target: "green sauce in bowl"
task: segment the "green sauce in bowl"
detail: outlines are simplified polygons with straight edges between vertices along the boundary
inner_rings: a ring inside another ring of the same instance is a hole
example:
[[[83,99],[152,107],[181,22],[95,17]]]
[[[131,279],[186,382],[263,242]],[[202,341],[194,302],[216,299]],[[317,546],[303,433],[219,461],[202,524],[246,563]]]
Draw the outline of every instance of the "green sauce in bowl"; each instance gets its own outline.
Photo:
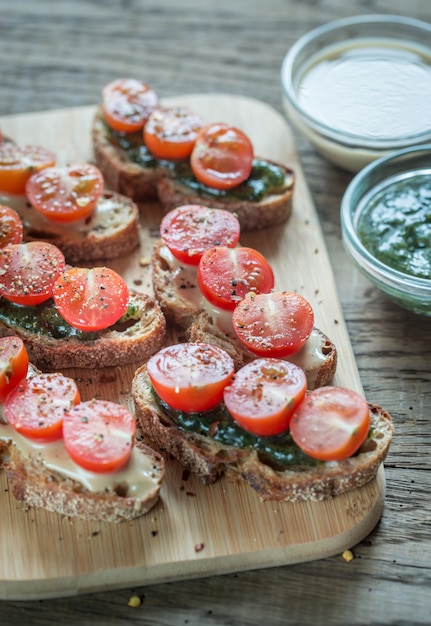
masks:
[[[372,189],[372,197],[365,196],[362,201],[365,206],[360,213],[357,230],[360,240],[370,253],[386,265],[406,274],[431,280],[431,168],[420,171],[409,172],[396,175],[386,180],[379,187]]]

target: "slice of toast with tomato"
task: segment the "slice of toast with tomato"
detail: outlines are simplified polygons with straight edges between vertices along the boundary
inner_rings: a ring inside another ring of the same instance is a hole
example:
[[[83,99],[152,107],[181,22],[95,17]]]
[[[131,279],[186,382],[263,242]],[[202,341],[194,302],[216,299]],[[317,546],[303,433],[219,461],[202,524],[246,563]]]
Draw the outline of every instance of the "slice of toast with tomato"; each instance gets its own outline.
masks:
[[[25,344],[32,362],[43,371],[59,370],[70,367],[87,368],[97,368],[123,365],[129,363],[144,361],[164,343],[166,328],[166,322],[160,307],[152,296],[131,291],[128,307],[124,316],[117,322],[104,329],[93,332],[80,331],[69,327],[60,317],[52,301],[40,304],[35,307],[25,307],[8,302],[4,299],[0,299],[0,336],[13,335],[21,337]]]
[[[329,407],[330,420],[325,420],[340,433],[343,440],[335,445],[330,431],[325,443],[317,443],[321,458],[311,456],[310,448],[307,453],[293,441],[288,429],[293,430],[292,423],[303,409],[309,415],[310,393],[295,402],[294,411],[286,431],[274,436],[250,432],[256,422],[256,406],[263,394],[261,383],[257,394],[253,394],[251,384],[247,384],[241,391],[236,402],[237,415],[232,419],[232,401],[227,408],[227,397],[209,410],[195,411],[189,402],[200,395],[189,392],[187,410],[179,410],[168,403],[181,396],[182,387],[178,384],[169,396],[169,384],[163,389],[155,386],[147,363],[136,371],[132,385],[132,393],[138,422],[148,435],[149,439],[165,453],[177,459],[185,469],[198,476],[206,484],[214,483],[220,476],[246,483],[264,500],[296,502],[331,498],[364,485],[374,478],[389,449],[393,429],[391,417],[382,407],[369,403],[350,390],[341,390],[343,395],[353,396],[355,404],[359,400],[361,426],[352,428],[339,426],[346,418],[345,414],[334,417],[333,407]],[[339,400],[340,388],[323,387],[316,390],[326,395],[330,389]],[[278,363],[269,366],[268,376],[274,379],[273,371],[278,370]],[[279,390],[275,395],[269,395],[270,406],[282,395]],[[352,440],[361,429],[362,436],[352,449]],[[315,439],[314,421],[308,429],[308,435]],[[205,378],[198,378],[196,371],[194,375],[201,388],[205,384]],[[267,420],[266,407],[260,417],[260,424]],[[306,427],[302,426],[300,437],[307,436]],[[247,428],[238,426],[239,416]],[[234,385],[228,381],[224,390],[228,390]],[[162,389],[165,399],[158,396]],[[174,357],[169,354],[170,366]],[[233,381],[239,377],[235,373]],[[331,458],[332,453],[339,458]]]
[[[250,155],[244,155],[242,131],[229,126],[229,133],[235,132],[238,137],[231,144],[233,148],[226,157],[218,154],[213,149],[215,142],[201,134],[207,127],[202,128],[195,142],[211,157],[211,164],[205,167],[206,157],[193,160],[195,149],[190,156],[184,156],[180,146],[185,138],[184,124],[193,125],[193,121],[184,122],[178,135],[167,145],[166,137],[174,134],[172,120],[164,122],[168,125],[158,136],[146,132],[152,121],[145,120],[145,136],[142,128],[134,132],[121,130],[112,127],[112,120],[102,104],[97,108],[92,127],[92,139],[95,162],[104,175],[107,186],[137,201],[148,201],[159,199],[164,214],[183,204],[205,204],[237,214],[243,231],[257,230],[279,224],[287,220],[291,213],[295,179],[294,171],[283,164],[253,156],[250,140],[245,136],[246,142],[250,143]],[[216,159],[223,169],[228,161],[237,170],[224,177],[227,181],[213,180]],[[249,167],[244,165],[244,157],[249,156]],[[191,151],[195,141],[188,140]],[[196,117],[190,112],[191,121]],[[165,151],[158,152],[161,145]],[[220,122],[213,126],[224,126]]]
[[[135,416],[124,406],[102,400],[81,401],[79,388],[73,379],[58,373],[43,374],[28,361],[28,356],[22,341],[16,338],[8,337],[0,340],[0,346],[3,356],[9,356],[8,380],[1,379],[1,391],[7,392],[3,400],[2,416],[0,420],[0,467],[5,470],[12,495],[27,507],[38,507],[66,516],[112,522],[135,519],[149,511],[157,502],[165,470],[164,458],[143,442],[142,432],[136,425]]]
[[[127,255],[139,246],[139,211],[137,205],[129,198],[116,192],[105,190],[103,175],[94,165],[86,163],[74,164],[61,168],[55,165],[56,155],[40,147],[21,146],[12,141],[2,143],[0,147],[4,153],[4,163],[0,169],[0,193],[8,194],[2,198],[3,208],[13,209],[20,220],[21,237],[26,241],[46,241],[58,246],[70,264],[86,263],[101,259],[113,259]],[[13,168],[7,165],[13,162]]]
[[[139,211],[137,205],[129,198],[116,192],[105,190],[96,205],[95,209],[89,217],[75,225],[71,224],[65,225],[41,218],[29,205],[21,205],[15,208],[23,220],[23,237],[25,241],[49,241],[58,247],[63,253],[68,263],[74,265],[82,263],[86,264],[102,259],[106,261],[123,257],[129,254],[139,246]]]
[[[187,267],[178,262],[168,250],[162,238],[154,242],[152,254],[152,276],[155,295],[169,324],[177,328],[190,341],[202,341],[220,346],[229,353],[234,360],[236,369],[255,358],[255,354],[242,344],[229,324],[220,324],[216,311],[206,310],[202,304],[202,296],[198,282],[197,275],[192,266]],[[331,383],[337,367],[337,350],[333,341],[320,329],[314,327],[303,349],[288,357],[303,367],[308,379],[310,389]],[[191,237],[194,246],[196,246],[196,238]]]
[[[32,362],[41,369],[50,371],[70,367],[96,368],[121,365],[131,362],[144,360],[160,347],[165,338],[166,321],[161,308],[153,297],[130,289],[120,274],[108,267],[69,267],[60,249],[51,243],[38,241],[10,244],[0,249],[0,261],[3,269],[0,278],[0,336],[15,335],[23,340]]]

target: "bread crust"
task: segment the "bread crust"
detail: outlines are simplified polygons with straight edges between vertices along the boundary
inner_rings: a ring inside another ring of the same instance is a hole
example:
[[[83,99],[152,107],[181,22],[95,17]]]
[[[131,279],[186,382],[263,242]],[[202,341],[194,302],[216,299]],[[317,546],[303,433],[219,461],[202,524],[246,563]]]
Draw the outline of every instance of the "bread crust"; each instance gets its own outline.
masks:
[[[67,262],[71,265],[103,259],[109,260],[124,256],[137,248],[140,242],[139,235],[139,210],[134,201],[119,193],[106,190],[99,201],[97,210],[86,220],[81,236],[71,235],[71,229],[65,228],[63,232],[57,227],[46,220],[39,220],[35,223],[30,220],[24,219],[24,231],[23,235],[25,241],[47,241],[57,246],[63,253]]]
[[[108,329],[100,333],[96,339],[81,341],[75,338],[55,338],[45,335],[40,335],[0,322],[0,336],[13,335],[21,336],[25,344],[31,361],[43,371],[59,370],[70,367],[89,368],[99,368],[113,366],[119,366],[133,362],[143,362],[163,346],[166,330],[166,321],[162,311],[156,300],[151,296],[141,293],[131,292],[131,296],[136,299],[139,306],[139,319],[132,325],[119,330]]]
[[[316,466],[298,466],[282,470],[276,469],[263,462],[255,450],[227,447],[206,436],[180,430],[170,418],[161,411],[153,395],[145,364],[136,371],[132,384],[132,393],[138,422],[150,439],[162,450],[178,459],[184,467],[201,478],[207,484],[213,483],[222,475],[233,481],[245,482],[258,493],[262,500],[269,500],[295,502],[308,500],[319,501],[331,498],[366,484],[375,476],[379,467],[386,457],[392,437],[393,427],[390,415],[380,406],[369,404],[371,423],[370,436],[355,455],[342,461],[321,463]]]
[[[82,519],[109,522],[118,522],[135,519],[148,512],[157,503],[165,472],[165,464],[162,455],[145,444],[140,439],[136,439],[134,446],[151,461],[154,484],[143,497],[138,498],[120,495],[113,489],[101,492],[91,492],[76,480],[64,477],[57,472],[47,469],[39,458],[30,458],[11,443],[0,440],[0,465],[5,469],[14,498],[27,506],[41,508],[63,515]]]

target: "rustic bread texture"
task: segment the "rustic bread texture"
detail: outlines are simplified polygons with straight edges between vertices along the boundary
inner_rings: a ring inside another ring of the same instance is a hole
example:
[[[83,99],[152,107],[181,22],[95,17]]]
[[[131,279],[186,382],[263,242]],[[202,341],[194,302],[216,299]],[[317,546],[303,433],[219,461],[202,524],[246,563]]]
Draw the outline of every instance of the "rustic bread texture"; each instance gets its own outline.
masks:
[[[143,362],[156,351],[162,347],[166,330],[166,322],[160,307],[154,298],[146,294],[130,293],[139,305],[139,318],[131,324],[125,322],[124,327],[117,327],[101,331],[96,338],[84,341],[74,338],[56,338],[46,335],[35,334],[28,331],[7,325],[4,321],[0,321],[0,336],[11,335],[19,335],[25,343],[31,361],[42,370],[47,371],[58,370],[69,367],[92,368],[99,368],[111,366],[119,366],[133,362]]]
[[[145,364],[137,370],[132,385],[132,393],[138,422],[149,438],[161,449],[174,456],[185,468],[198,476],[207,484],[213,483],[219,476],[224,475],[230,480],[246,482],[256,491],[263,500],[270,500],[296,502],[310,500],[319,501],[339,495],[369,482],[376,474],[379,467],[386,457],[392,437],[393,426],[390,416],[384,409],[376,405],[369,404],[371,421],[370,436],[354,456],[342,461],[321,463],[317,466],[299,466],[282,470],[276,469],[263,462],[255,450],[226,447],[207,436],[180,430],[168,416],[161,411],[153,395]]]
[[[100,259],[113,259],[127,255],[139,246],[139,211],[135,202],[123,195],[112,191],[105,191],[92,215],[79,227],[79,231],[74,232],[74,226],[67,225],[62,227],[40,218],[33,209],[33,218],[28,210],[23,216],[25,241],[35,241],[44,240],[56,245],[63,253],[67,262],[72,265],[94,261]]]
[[[108,522],[117,522],[134,519],[148,512],[157,502],[165,471],[165,466],[163,456],[137,439],[134,444],[141,454],[146,455],[152,464],[154,484],[142,498],[129,497],[113,490],[98,492],[90,492],[78,482],[46,468],[40,458],[30,458],[11,443],[0,440],[0,465],[5,469],[13,495],[19,501],[30,507],[37,507],[66,516]]]
[[[169,173],[162,175],[157,181],[157,194],[165,214],[178,206],[189,204],[201,204],[216,208],[227,210],[235,214],[238,218],[242,232],[258,230],[277,225],[287,220],[291,214],[292,202],[295,181],[294,172],[285,166],[285,183],[279,193],[274,193],[257,202],[245,200],[228,201],[193,192],[187,187],[181,184]]]

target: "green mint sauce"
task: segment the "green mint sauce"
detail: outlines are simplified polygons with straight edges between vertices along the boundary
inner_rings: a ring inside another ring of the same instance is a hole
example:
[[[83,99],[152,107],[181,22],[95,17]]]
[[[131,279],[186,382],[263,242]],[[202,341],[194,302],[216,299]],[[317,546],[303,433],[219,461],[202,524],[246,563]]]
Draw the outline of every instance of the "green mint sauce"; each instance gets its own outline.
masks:
[[[372,195],[366,206],[362,212],[358,225],[358,236],[369,252],[387,266],[409,275],[431,280],[431,170],[405,174],[390,179]]]
[[[312,467],[318,465],[319,461],[308,456],[295,444],[289,432],[274,436],[263,437],[254,435],[245,431],[236,424],[223,403],[213,410],[207,412],[187,413],[173,409],[161,400],[153,390],[157,402],[161,408],[175,423],[180,430],[192,432],[210,437],[220,444],[233,447],[242,448],[250,447],[256,450],[261,461],[277,469],[300,466],[308,466]]]
[[[93,341],[102,335],[105,331],[89,332],[79,330],[69,325],[61,316],[56,308],[52,299],[46,301],[36,306],[25,306],[12,303],[3,298],[0,298],[0,320],[9,326],[41,336],[45,336],[54,339],[74,339],[82,341]],[[119,330],[136,322],[139,318],[139,306],[131,296],[129,303],[128,308],[119,321],[106,330]]]
[[[248,179],[232,190],[220,190],[209,187],[198,181],[192,171],[188,159],[177,161],[159,160],[152,156],[142,139],[142,132],[134,133],[123,133],[112,130],[105,124],[106,132],[112,143],[117,145],[123,149],[131,161],[141,166],[151,168],[162,167],[171,171],[179,183],[207,198],[229,202],[241,200],[260,201],[268,195],[282,193],[286,188],[286,172],[282,167],[262,159],[254,159],[252,171]]]

